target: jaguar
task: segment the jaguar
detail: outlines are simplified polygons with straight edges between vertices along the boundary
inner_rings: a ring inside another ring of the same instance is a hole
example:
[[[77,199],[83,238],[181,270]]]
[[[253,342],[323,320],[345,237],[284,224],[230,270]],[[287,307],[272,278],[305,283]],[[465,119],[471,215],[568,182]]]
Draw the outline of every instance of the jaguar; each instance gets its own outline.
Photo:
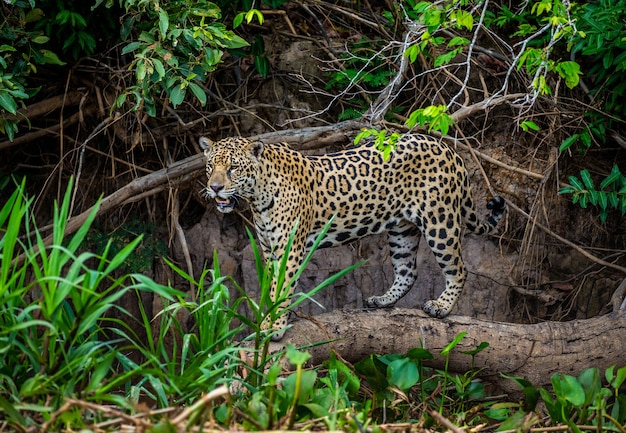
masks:
[[[442,318],[448,315],[460,296],[467,276],[461,253],[462,222],[469,232],[484,234],[491,232],[502,218],[506,208],[505,200],[497,195],[486,204],[490,212],[485,222],[480,222],[475,211],[467,172],[462,158],[446,143],[430,135],[406,134],[399,138],[387,159],[372,142],[335,153],[318,156],[306,156],[292,149],[286,143],[270,143],[239,137],[231,137],[215,141],[201,136],[199,143],[204,152],[207,180],[203,193],[215,202],[218,210],[224,213],[232,212],[242,199],[249,203],[258,240],[265,258],[280,259],[285,252],[290,234],[294,231],[292,244],[287,256],[286,279],[291,280],[322,229],[334,217],[320,248],[345,244],[370,235],[387,232],[394,275],[393,284],[384,294],[367,298],[364,302],[366,307],[391,307],[411,289],[417,277],[416,251],[423,235],[445,277],[445,288],[439,297],[424,304],[422,309],[431,317]],[[266,319],[261,328],[273,331],[273,340],[281,340],[287,325],[287,316],[283,315],[272,322]],[[276,281],[269,295],[276,300]]]

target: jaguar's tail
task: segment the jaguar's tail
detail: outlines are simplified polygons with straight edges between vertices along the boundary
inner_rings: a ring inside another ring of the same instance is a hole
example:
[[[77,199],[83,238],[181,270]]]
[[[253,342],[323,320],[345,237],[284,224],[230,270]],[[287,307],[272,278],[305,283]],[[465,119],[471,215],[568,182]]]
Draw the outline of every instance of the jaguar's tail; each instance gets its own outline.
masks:
[[[486,222],[480,223],[473,206],[473,203],[469,197],[462,210],[464,215],[463,215],[466,223],[466,227],[473,233],[481,235],[491,232],[497,225],[503,216],[506,209],[506,201],[500,196],[494,196],[487,204],[487,209],[492,210]]]

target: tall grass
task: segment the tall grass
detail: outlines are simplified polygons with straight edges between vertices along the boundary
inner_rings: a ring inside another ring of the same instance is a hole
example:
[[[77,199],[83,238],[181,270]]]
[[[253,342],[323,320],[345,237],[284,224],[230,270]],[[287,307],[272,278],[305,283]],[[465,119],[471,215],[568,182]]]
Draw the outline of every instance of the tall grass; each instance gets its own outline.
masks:
[[[216,255],[211,269],[205,269],[198,281],[166,259],[179,279],[185,280],[195,288],[194,302],[172,287],[159,284],[144,275],[122,273],[119,268],[133,253],[141,238],[136,239],[113,255],[110,241],[100,255],[84,250],[84,242],[98,209],[98,202],[82,227],[72,236],[65,236],[71,199],[72,181],[68,186],[62,201],[54,206],[51,243],[47,246],[31,211],[32,199],[27,198],[23,181],[0,210],[0,431],[3,419],[18,430],[32,426],[58,427],[64,423],[73,428],[84,426],[84,414],[69,411],[60,417],[59,412],[70,399],[99,403],[111,403],[132,412],[140,401],[158,407],[193,404],[204,394],[225,383],[232,389],[255,391],[261,390],[269,368],[276,370],[279,354],[269,354],[268,348],[272,334],[261,330],[263,320],[275,320],[353,268],[345,270],[325,281],[309,293],[295,295],[294,302],[286,303],[291,283],[285,281],[286,260],[265,262],[252,239],[262,292],[260,301],[253,300],[230,276],[222,276]],[[144,308],[141,291],[163,299],[163,309],[153,319]],[[134,317],[119,305],[122,297],[134,293],[138,300],[139,317]],[[271,299],[268,290],[275,278],[279,283],[279,299]],[[246,303],[253,317],[240,313],[241,303]],[[249,352],[250,364],[243,364],[240,351]],[[229,287],[240,295],[233,301]],[[301,268],[311,259],[309,254]]]
[[[172,301],[182,294],[173,289],[157,284],[141,275],[117,275],[116,270],[132,253],[141,238],[135,239],[115,255],[110,255],[108,245],[100,256],[80,250],[81,245],[96,215],[98,203],[83,226],[71,237],[64,236],[69,210],[72,181],[68,186],[62,202],[54,205],[51,245],[46,245],[31,211],[32,200],[25,196],[25,183],[18,184],[0,212],[0,409],[10,419],[24,426],[45,419],[69,397],[126,404],[119,392],[125,383],[139,376],[141,371],[124,363],[123,351],[128,348],[130,328],[129,321],[116,318],[110,313],[114,308],[123,317],[129,314],[116,303],[128,292],[147,291]]]

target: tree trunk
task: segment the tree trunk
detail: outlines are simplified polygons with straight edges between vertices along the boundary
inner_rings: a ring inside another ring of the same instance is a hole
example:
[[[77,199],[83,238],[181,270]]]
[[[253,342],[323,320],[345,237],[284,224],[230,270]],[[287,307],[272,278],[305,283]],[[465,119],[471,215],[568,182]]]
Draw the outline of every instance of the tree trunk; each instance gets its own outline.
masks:
[[[405,353],[410,349],[422,346],[430,351],[436,358],[427,365],[440,369],[444,367],[444,358],[439,354],[458,334],[464,331],[468,333],[451,353],[449,370],[461,372],[470,370],[471,356],[459,353],[474,349],[482,342],[489,342],[489,347],[476,355],[475,366],[482,369],[480,377],[494,383],[506,392],[515,393],[520,390],[512,381],[501,378],[500,373],[526,378],[536,386],[548,384],[553,373],[564,373],[574,375],[589,367],[598,367],[601,371],[612,365],[623,366],[626,362],[626,310],[590,319],[565,322],[545,322],[537,324],[515,324],[483,321],[464,316],[449,316],[444,319],[433,319],[420,310],[395,308],[374,310],[341,310],[297,321],[287,333],[281,344],[289,343],[301,346],[332,340],[337,341],[308,349],[312,355],[311,364],[319,364],[329,357],[330,350],[334,349],[341,357],[350,362],[361,360],[370,354]]]

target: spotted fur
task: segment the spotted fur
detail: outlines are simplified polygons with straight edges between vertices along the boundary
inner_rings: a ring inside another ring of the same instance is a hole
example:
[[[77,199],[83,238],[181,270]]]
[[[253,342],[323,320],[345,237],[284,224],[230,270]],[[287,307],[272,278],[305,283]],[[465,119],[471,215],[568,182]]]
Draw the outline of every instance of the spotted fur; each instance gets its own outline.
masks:
[[[391,259],[395,274],[394,282],[384,295],[371,297],[365,300],[366,307],[388,307],[393,305],[411,289],[417,277],[416,254],[422,234],[426,240],[442,270],[446,283],[445,290],[437,299],[426,302],[423,308],[431,316],[441,318],[449,314],[461,293],[467,274],[461,255],[461,222],[472,233],[483,234],[493,230],[505,211],[505,201],[500,197],[494,197],[486,206],[492,211],[486,222],[480,223],[475,213],[467,172],[462,159],[444,143],[427,135],[404,135],[387,162],[371,143],[325,156],[305,156],[291,149],[285,144],[268,144],[237,137],[213,142],[203,136],[199,141],[205,155],[208,180],[205,194],[216,202],[220,212],[231,212],[240,198],[247,200],[252,210],[255,227],[261,247],[267,257],[281,258],[287,239],[298,219],[298,227],[287,264],[287,278],[292,278],[319,232],[334,214],[335,218],[321,248],[343,244],[384,231],[388,233]],[[288,319],[284,315],[273,324],[276,339],[281,339]]]

